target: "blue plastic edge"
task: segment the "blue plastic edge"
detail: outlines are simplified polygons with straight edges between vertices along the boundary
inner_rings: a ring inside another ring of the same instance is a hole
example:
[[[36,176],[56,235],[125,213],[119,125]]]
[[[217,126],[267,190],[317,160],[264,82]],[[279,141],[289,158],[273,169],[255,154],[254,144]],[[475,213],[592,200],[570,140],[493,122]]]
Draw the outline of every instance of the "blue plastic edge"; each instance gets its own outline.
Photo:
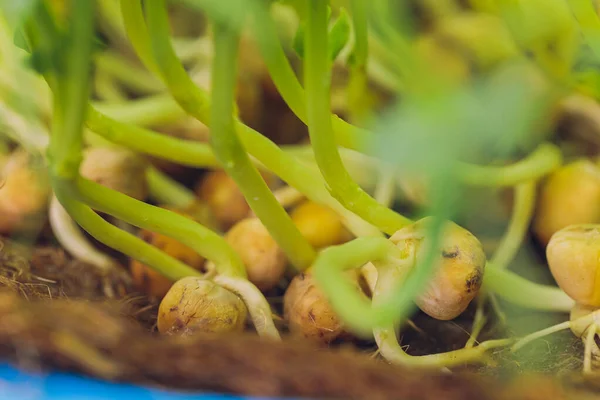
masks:
[[[117,400],[210,400],[266,400],[266,398],[248,397],[241,397],[233,395],[217,394],[205,394],[191,393],[163,390],[128,384],[112,383],[79,375],[58,372],[40,373],[26,372],[6,363],[0,363],[0,399],[39,400],[102,400],[106,399]]]

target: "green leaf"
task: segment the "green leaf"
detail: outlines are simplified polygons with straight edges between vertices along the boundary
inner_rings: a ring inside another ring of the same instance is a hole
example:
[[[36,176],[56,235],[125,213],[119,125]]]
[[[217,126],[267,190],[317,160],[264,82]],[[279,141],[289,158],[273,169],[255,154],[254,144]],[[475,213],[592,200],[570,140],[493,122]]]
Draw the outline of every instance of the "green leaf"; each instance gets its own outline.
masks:
[[[350,37],[350,19],[346,11],[342,8],[339,16],[332,26],[329,31],[328,40],[330,59],[335,60],[341,51],[346,45]]]
[[[15,32],[13,40],[14,44],[16,47],[26,51],[26,52],[31,53],[31,49],[24,33],[22,29],[20,28],[15,31]]]
[[[303,21],[301,21],[295,35],[292,43],[292,47],[299,57],[302,59],[304,54],[304,37],[305,25]]]

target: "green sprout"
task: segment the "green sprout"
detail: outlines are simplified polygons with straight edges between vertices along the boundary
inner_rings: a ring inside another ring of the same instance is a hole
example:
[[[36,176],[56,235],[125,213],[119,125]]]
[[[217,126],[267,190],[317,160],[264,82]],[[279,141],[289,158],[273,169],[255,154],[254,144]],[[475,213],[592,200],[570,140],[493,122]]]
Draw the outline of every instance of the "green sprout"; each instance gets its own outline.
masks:
[[[586,43],[598,57],[600,21],[589,1],[568,1],[570,9],[555,0],[544,12],[549,21],[541,21],[531,13],[541,2],[473,1],[473,8],[504,25],[499,38],[490,33],[489,42],[470,47],[478,31],[465,30],[456,35],[457,47],[471,58],[478,57],[477,49],[486,48],[485,61],[471,63],[481,73],[467,83],[444,79],[414,48],[417,27],[402,23],[410,17],[405,5],[387,1],[350,0],[344,7],[323,0],[289,1],[300,28],[291,43],[282,43],[269,0],[190,0],[173,2],[202,12],[209,19],[211,52],[209,89],[196,84],[187,62],[198,62],[200,41],[186,42],[172,36],[166,0],[122,0],[103,3],[100,9],[94,0],[36,0],[3,10],[36,72],[44,78],[52,97],[51,134],[39,119],[22,117],[47,113],[47,107],[25,112],[18,101],[7,101],[18,92],[0,75],[0,125],[9,127],[15,140],[31,151],[44,152],[53,193],[51,220],[60,242],[76,256],[108,271],[116,264],[87,243],[73,221],[99,241],[175,281],[191,277],[212,282],[208,285],[189,278],[185,287],[216,285],[241,297],[258,332],[267,338],[279,338],[266,298],[249,278],[242,258],[219,232],[172,211],[138,200],[80,176],[84,148],[101,142],[188,167],[221,169],[234,181],[249,206],[292,265],[294,274],[310,269],[334,311],[351,333],[374,338],[388,361],[424,367],[440,367],[483,361],[490,350],[508,345],[507,339],[474,344],[484,324],[483,305],[497,297],[521,306],[544,311],[569,311],[575,304],[561,289],[527,280],[508,268],[523,242],[533,214],[536,182],[562,166],[562,152],[546,139],[548,128],[539,122],[549,117],[555,101],[580,81],[574,68],[579,44],[574,33],[580,29]],[[453,305],[447,315],[463,311],[482,286],[471,340],[463,350],[420,357],[406,355],[395,335],[417,307],[428,313],[425,296],[443,272],[448,242],[471,245],[459,250],[482,262],[469,266],[476,287],[465,304]],[[311,145],[279,146],[241,120],[236,99],[240,38],[247,33],[255,41],[271,81],[291,111],[307,126]],[[514,188],[513,216],[496,252],[488,263],[478,240],[467,230],[451,224],[467,187]],[[304,197],[335,212],[355,238],[347,243],[314,250],[259,172],[272,173],[287,184],[294,199]],[[179,241],[210,262],[211,270],[203,273],[106,221],[99,213]],[[152,166],[144,173],[154,201],[185,208],[198,201],[193,193]],[[420,174],[428,202],[418,216],[401,213],[395,206],[395,180],[400,172]],[[208,144],[158,133],[154,127],[189,116],[211,129]],[[109,19],[111,36],[131,47],[141,64],[102,49],[96,35],[96,10]],[[332,69],[339,62],[348,70],[346,88],[349,115],[347,119],[331,113]],[[372,80],[382,80],[394,93],[384,110],[374,110],[368,94]],[[345,270],[359,270],[371,288],[371,300],[344,274]],[[458,11],[454,2],[444,2],[435,19],[453,18]],[[296,49],[302,76],[298,77],[289,48]],[[144,94],[143,98],[129,99],[122,87]],[[362,181],[354,171],[377,171]],[[102,101],[91,101],[94,84]],[[504,43],[504,51],[489,43]],[[6,48],[4,31],[0,49]],[[490,157],[497,162],[483,165]]]

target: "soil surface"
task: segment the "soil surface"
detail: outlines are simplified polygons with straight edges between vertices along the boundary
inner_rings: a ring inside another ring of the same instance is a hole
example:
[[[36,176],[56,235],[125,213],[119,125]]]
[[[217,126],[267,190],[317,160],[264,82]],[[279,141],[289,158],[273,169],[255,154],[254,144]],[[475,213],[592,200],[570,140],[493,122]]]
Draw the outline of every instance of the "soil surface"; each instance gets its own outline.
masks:
[[[132,291],[125,273],[119,272],[106,277],[87,264],[72,260],[59,247],[46,246],[30,250],[2,239],[0,257],[0,356],[28,369],[58,369],[78,372],[113,381],[127,381],[172,388],[258,395],[324,398],[447,400],[490,399],[572,399],[600,398],[592,383],[574,378],[581,365],[581,345],[566,333],[563,341],[544,345],[551,360],[535,365],[527,365],[500,353],[496,354],[497,366],[445,373],[417,370],[389,365],[376,357],[371,343],[358,343],[319,348],[304,342],[287,338],[281,342],[265,341],[250,333],[227,336],[200,336],[184,339],[172,336],[159,336],[155,331],[156,302]],[[457,320],[440,323],[420,314],[414,319],[415,327],[406,327],[402,340],[411,354],[422,354],[462,347],[467,339],[473,312],[469,310]],[[500,329],[491,323],[483,337],[492,335]],[[553,378],[557,371],[561,371],[562,380]]]

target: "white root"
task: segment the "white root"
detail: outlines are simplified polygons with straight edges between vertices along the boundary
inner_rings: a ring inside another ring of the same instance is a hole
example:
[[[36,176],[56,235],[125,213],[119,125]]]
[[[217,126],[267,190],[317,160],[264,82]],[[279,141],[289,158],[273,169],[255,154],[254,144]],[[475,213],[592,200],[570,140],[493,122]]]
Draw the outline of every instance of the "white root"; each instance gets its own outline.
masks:
[[[543,337],[562,330],[571,329],[577,336],[580,332],[585,345],[584,354],[584,360],[583,373],[591,373],[592,369],[592,357],[598,355],[598,347],[595,342],[595,337],[598,332],[598,328],[600,321],[600,308],[586,315],[574,319],[574,316],[578,316],[578,312],[571,315],[571,320],[558,324],[530,334],[520,339],[512,346],[511,351],[514,352],[536,339]]]
[[[396,179],[395,172],[388,168],[382,167],[379,180],[375,188],[374,197],[379,203],[388,207],[392,204],[395,198],[396,192]]]
[[[96,249],[86,238],[80,229],[62,206],[55,196],[53,195],[50,203],[49,218],[52,230],[58,241],[70,255],[97,268],[101,271],[105,273],[115,268],[117,264],[112,258]]]
[[[374,329],[373,334],[379,349],[381,355],[391,363],[421,368],[439,368],[446,369],[450,367],[461,365],[468,363],[479,362],[485,361],[486,353],[490,350],[497,348],[503,347],[511,343],[511,339],[499,340],[492,340],[481,343],[479,346],[442,353],[422,356],[413,356],[406,353],[398,341],[396,331],[393,325]],[[390,289],[396,287],[398,283],[404,279],[406,274],[402,271],[398,271],[395,267],[389,268],[384,268],[379,269],[381,279],[378,283],[375,291],[373,294],[373,303],[376,304],[388,293]]]
[[[262,337],[276,340],[280,340],[280,336],[275,325],[272,317],[272,313],[270,305],[262,294],[252,283],[245,279],[221,275],[216,275],[211,279],[216,283],[238,295],[245,303],[256,330],[258,334]]]
[[[584,349],[583,372],[585,374],[592,374],[592,355],[593,351],[592,350],[595,345],[595,336],[598,328],[596,324],[589,327],[584,343],[585,345]]]

